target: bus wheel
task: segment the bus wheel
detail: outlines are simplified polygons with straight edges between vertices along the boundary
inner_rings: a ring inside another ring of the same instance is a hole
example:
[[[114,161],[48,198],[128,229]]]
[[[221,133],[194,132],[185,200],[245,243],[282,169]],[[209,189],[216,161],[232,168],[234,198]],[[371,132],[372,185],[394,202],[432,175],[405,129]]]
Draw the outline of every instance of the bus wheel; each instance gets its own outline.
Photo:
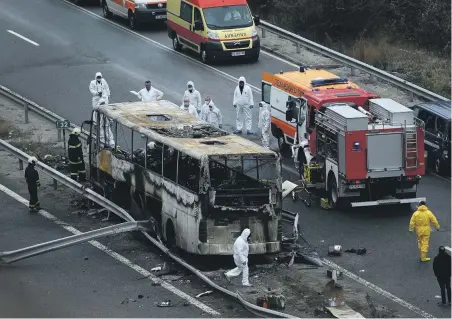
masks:
[[[169,218],[166,224],[166,247],[170,249],[175,247],[176,245],[176,236],[174,226],[172,221]]]

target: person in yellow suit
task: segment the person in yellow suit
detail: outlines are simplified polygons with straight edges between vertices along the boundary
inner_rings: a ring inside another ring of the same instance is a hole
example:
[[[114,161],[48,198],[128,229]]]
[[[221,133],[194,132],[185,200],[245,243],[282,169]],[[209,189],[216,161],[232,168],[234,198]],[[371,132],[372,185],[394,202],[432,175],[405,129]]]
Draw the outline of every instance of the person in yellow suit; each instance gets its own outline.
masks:
[[[427,254],[429,246],[429,240],[431,231],[430,224],[432,224],[439,231],[440,226],[434,214],[430,211],[426,205],[425,201],[420,201],[417,207],[417,209],[413,214],[410,221],[409,227],[409,231],[412,232],[416,228],[417,237],[418,243],[418,247],[421,261],[424,262],[430,261],[430,258],[427,257]]]

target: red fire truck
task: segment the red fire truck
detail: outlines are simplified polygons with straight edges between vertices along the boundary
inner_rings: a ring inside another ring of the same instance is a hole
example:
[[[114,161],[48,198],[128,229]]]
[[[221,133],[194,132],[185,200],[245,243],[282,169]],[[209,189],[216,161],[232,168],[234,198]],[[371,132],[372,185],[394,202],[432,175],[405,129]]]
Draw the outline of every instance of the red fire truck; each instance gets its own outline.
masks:
[[[326,193],[330,208],[349,206],[354,207],[373,206],[387,204],[409,204],[426,198],[416,198],[417,188],[421,176],[425,174],[424,155],[424,122],[414,117],[412,110],[390,99],[381,98],[369,100],[369,111],[352,103],[330,103],[315,111],[314,121],[304,126],[307,104],[307,100],[302,98],[288,102],[285,120],[295,122],[297,129],[296,145],[292,147],[294,159],[298,165],[304,185],[308,191]],[[310,146],[312,141],[310,137],[315,133],[315,148]]]

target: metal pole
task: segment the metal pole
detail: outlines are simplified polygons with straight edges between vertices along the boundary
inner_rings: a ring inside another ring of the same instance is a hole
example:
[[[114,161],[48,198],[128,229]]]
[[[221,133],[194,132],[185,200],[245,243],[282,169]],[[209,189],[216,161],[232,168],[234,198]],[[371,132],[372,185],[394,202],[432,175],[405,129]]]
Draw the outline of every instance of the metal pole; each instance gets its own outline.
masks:
[[[266,30],[262,28],[261,31],[262,29],[262,38],[265,38],[266,36]]]
[[[298,53],[302,53],[301,52],[300,44],[299,43],[295,43],[296,48],[296,52]]]
[[[62,138],[61,133],[61,129],[57,129],[58,131],[58,138],[57,136],[58,141],[61,141]]]
[[[371,74],[370,75],[369,79],[370,83],[373,83],[371,84],[375,83],[375,76]]]
[[[66,143],[65,133],[65,129],[63,129],[63,137],[64,149],[64,153],[65,159],[67,158],[67,154]]]
[[[23,170],[23,162],[20,158],[19,161],[19,170]]]
[[[24,106],[25,118],[25,123],[28,124],[29,122],[28,112],[29,110],[28,103],[26,102],[24,102]]]
[[[351,67],[350,69],[351,73],[351,76],[355,76],[356,75],[356,71],[355,67]]]
[[[413,92],[408,92],[408,98],[410,102],[413,102],[414,100],[414,96]]]
[[[55,179],[53,179],[53,186],[55,190],[57,189],[58,185],[57,180]]]

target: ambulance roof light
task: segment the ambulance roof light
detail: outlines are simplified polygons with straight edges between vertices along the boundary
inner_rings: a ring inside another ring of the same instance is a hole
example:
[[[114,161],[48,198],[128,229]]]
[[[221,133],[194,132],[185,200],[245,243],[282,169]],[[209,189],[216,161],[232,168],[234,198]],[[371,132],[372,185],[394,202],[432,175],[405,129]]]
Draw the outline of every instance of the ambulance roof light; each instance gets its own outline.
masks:
[[[316,87],[320,86],[324,86],[338,84],[347,84],[349,83],[348,79],[344,78],[332,78],[328,79],[316,79],[311,81],[311,86]]]

